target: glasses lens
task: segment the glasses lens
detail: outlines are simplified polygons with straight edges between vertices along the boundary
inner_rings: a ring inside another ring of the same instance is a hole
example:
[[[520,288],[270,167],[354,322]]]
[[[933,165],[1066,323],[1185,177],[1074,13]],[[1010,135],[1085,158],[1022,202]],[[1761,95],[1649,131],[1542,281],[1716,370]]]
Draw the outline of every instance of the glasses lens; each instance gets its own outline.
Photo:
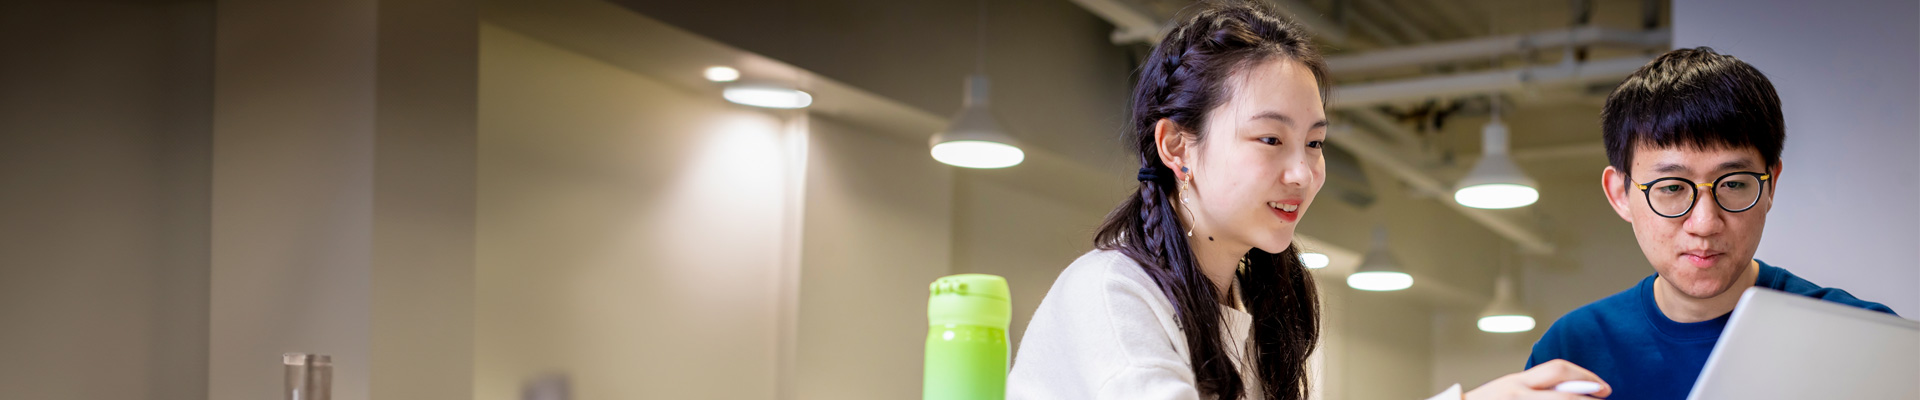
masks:
[[[1694,186],[1682,180],[1676,179],[1662,179],[1651,184],[1646,192],[1650,205],[1655,212],[1664,216],[1676,216],[1687,212],[1694,200]]]
[[[1724,209],[1730,211],[1743,211],[1756,203],[1760,195],[1762,187],[1758,176],[1749,174],[1738,174],[1725,177],[1718,181],[1714,190],[1717,203]]]

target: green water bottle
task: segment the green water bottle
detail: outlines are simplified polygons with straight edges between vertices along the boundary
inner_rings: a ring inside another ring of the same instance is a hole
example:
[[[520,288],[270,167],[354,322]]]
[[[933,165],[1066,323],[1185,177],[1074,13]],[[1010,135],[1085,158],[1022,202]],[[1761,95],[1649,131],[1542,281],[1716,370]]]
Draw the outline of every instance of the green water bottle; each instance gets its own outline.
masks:
[[[1007,332],[1011,317],[1010,296],[1006,280],[999,276],[983,274],[961,274],[939,278],[930,285],[931,293],[928,304],[929,329],[925,357],[923,400],[1004,400],[1010,355]]]

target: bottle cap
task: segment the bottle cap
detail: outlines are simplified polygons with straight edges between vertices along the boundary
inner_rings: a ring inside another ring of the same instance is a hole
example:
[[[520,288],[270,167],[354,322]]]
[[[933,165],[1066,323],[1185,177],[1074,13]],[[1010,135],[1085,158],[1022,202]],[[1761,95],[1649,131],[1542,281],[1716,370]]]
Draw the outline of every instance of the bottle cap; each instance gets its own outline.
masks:
[[[930,296],[928,304],[929,325],[973,325],[1007,329],[1011,318],[1010,294],[1006,280],[999,276],[984,274],[961,274],[939,278],[930,285]]]

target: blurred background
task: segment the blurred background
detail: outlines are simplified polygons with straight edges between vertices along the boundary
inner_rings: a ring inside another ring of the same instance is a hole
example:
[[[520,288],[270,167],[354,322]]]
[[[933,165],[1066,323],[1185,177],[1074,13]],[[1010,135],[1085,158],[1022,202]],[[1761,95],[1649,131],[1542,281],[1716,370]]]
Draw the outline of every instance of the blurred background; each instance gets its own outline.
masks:
[[[333,356],[336,399],[517,399],[526,383],[564,376],[574,398],[898,399],[919,397],[928,281],[956,272],[1004,275],[1013,289],[1013,345],[1059,271],[1091,247],[1092,228],[1133,189],[1137,163],[1121,144],[1133,71],[1189,0],[291,0],[13,0],[0,4],[0,350],[0,399],[260,399],[280,395],[280,353],[303,351]],[[1597,118],[1606,92],[1649,58],[1674,47],[1710,46],[1756,65],[1779,87],[1789,125],[1783,172],[1759,258],[1913,317],[1920,307],[1920,7],[1915,1],[1541,0],[1268,0],[1303,24],[1328,56],[1334,80],[1327,184],[1298,233],[1314,260],[1324,306],[1324,340],[1313,364],[1319,399],[1417,399],[1457,382],[1470,387],[1521,368],[1533,342],[1560,314],[1633,285],[1653,271],[1597,186],[1606,161]],[[931,156],[964,107],[984,107],[999,127],[988,133],[1022,154],[1016,166],[960,168]],[[1478,162],[1517,164],[1519,173],[1477,178],[1526,184],[1538,200],[1502,210],[1467,207],[1454,193]],[[1359,268],[1410,275],[1410,287],[1372,292],[1348,284]],[[1481,326],[1488,314],[1530,316],[1535,326]],[[1490,125],[1505,127],[1508,149],[1484,144]],[[968,94],[967,76],[985,76],[992,90]]]

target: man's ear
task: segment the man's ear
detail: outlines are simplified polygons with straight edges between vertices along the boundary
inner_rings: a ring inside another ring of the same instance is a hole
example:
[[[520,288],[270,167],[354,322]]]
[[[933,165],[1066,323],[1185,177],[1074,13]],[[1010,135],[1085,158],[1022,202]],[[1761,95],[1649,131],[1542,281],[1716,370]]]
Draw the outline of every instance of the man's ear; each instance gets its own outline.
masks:
[[[1157,144],[1159,160],[1168,168],[1173,171],[1175,180],[1184,180],[1187,172],[1180,170],[1191,157],[1188,157],[1188,142],[1180,130],[1180,126],[1169,119],[1159,119],[1154,125],[1154,139]]]
[[[1611,166],[1607,166],[1603,171],[1602,178],[1602,188],[1610,205],[1619,217],[1631,223],[1630,203],[1634,197],[1631,195],[1633,183],[1628,181],[1627,175]]]
[[[1771,205],[1777,192],[1779,182],[1782,174],[1784,161],[1776,161],[1769,172],[1770,176],[1768,181],[1769,187],[1763,192],[1768,204]]]

